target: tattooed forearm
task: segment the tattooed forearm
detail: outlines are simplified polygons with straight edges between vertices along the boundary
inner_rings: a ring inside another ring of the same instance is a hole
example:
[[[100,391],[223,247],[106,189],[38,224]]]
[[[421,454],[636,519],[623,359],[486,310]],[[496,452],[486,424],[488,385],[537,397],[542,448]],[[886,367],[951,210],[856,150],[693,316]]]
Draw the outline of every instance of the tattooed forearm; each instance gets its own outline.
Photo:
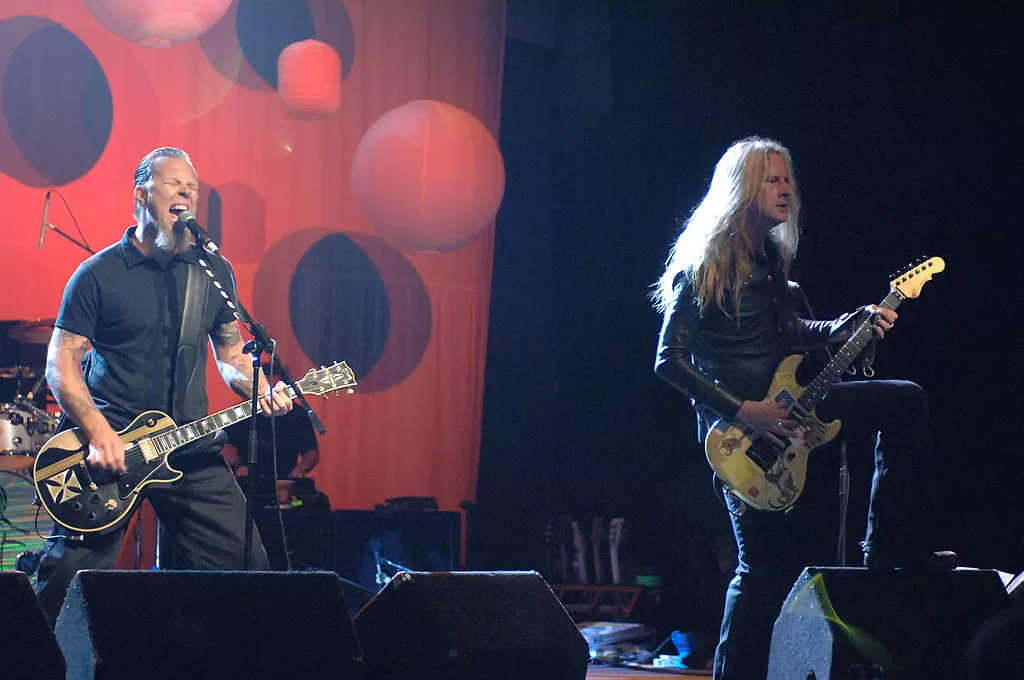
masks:
[[[250,355],[239,354],[222,361],[220,368],[222,377],[235,393],[245,398],[252,398],[252,361]],[[264,391],[266,390],[265,379],[261,376],[261,384]]]
[[[90,394],[81,372],[81,361],[90,346],[87,338],[58,328],[52,337],[48,350],[46,376],[48,385],[59,405],[78,425],[88,428],[101,415]]]
[[[219,369],[224,381],[235,393],[244,398],[252,398],[252,380],[253,370],[251,357],[247,354],[242,353],[243,343],[237,322],[233,321],[217,328],[212,335],[213,342]],[[264,392],[270,390],[265,378],[261,373],[260,380],[260,389]]]
[[[241,343],[242,339],[236,320],[218,327],[214,332],[213,340],[215,345],[222,348],[229,348]]]

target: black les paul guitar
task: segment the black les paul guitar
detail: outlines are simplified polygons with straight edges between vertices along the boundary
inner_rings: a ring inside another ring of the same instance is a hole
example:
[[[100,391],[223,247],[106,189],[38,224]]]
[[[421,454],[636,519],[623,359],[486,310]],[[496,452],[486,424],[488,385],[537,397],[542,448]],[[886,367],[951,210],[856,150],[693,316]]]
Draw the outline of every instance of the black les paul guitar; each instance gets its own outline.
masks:
[[[35,459],[33,481],[43,508],[59,524],[77,533],[101,533],[115,528],[128,518],[143,489],[150,484],[170,484],[181,478],[183,473],[170,466],[169,457],[172,453],[223,428],[252,417],[251,402],[245,402],[182,426],[177,426],[167,414],[155,410],[142,413],[127,427],[118,433],[125,445],[125,472],[119,474],[93,473],[85,463],[89,444],[87,437],[80,428],[69,429],[51,438],[40,450]],[[356,386],[355,374],[344,361],[319,370],[311,370],[296,384],[304,395],[322,395]],[[297,395],[289,387],[286,392],[292,399]]]

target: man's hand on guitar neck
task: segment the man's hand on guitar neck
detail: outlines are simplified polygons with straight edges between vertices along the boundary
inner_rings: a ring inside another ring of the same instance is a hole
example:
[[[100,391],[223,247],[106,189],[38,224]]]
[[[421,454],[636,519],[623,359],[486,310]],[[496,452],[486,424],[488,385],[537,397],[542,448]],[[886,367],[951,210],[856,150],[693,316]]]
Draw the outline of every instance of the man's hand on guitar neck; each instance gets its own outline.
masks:
[[[274,417],[281,415],[290,411],[293,407],[293,402],[287,395],[286,390],[288,385],[282,381],[278,381],[272,391],[263,393],[259,401],[262,414]]]
[[[788,413],[780,404],[773,402],[751,401],[747,400],[743,402],[735,417],[763,435],[778,446],[786,447],[785,440],[793,436],[797,430],[798,422],[790,418]]]
[[[858,314],[856,323],[859,324],[864,322],[871,318],[874,336],[879,339],[884,338],[885,333],[891,330],[898,316],[895,310],[884,308],[873,304],[864,306]]]

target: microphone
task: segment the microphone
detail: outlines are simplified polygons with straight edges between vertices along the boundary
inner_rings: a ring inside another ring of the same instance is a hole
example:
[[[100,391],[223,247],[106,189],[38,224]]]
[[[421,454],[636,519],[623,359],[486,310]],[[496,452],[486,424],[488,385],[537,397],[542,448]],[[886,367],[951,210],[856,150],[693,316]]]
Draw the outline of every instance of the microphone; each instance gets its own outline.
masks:
[[[31,402],[34,400],[38,392],[42,386],[46,378],[44,373],[39,376],[39,378],[32,387],[26,394],[26,399]]]
[[[192,212],[187,210],[180,213],[177,221],[190,231],[194,236],[196,241],[199,246],[213,253],[217,253],[219,250],[218,246],[213,242],[203,228],[199,225]]]
[[[48,212],[51,196],[51,192],[47,190],[44,205],[44,209],[38,243],[38,249],[43,249],[45,233],[48,227]]]

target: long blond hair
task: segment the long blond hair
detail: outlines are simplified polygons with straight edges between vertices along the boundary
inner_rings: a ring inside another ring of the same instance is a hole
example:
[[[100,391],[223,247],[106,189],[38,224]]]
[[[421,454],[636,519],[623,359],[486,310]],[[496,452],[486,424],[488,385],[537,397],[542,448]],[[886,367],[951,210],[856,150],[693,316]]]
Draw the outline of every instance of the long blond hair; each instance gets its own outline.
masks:
[[[790,151],[776,141],[758,137],[748,137],[732,144],[717,163],[708,192],[686,221],[680,234],[670,251],[664,273],[655,285],[651,296],[657,311],[664,312],[672,302],[674,285],[679,274],[683,273],[691,279],[695,296],[702,310],[706,309],[712,302],[728,314],[724,303],[727,290],[731,293],[732,309],[738,309],[744,283],[750,273],[752,264],[750,254],[761,245],[753,242],[749,228],[759,209],[757,203],[761,187],[765,180],[772,153],[784,158],[792,183],[792,189],[787,220],[774,227],[769,234],[781,256],[783,272],[787,272],[798,246],[798,220],[800,204],[793,173],[793,166]]]

